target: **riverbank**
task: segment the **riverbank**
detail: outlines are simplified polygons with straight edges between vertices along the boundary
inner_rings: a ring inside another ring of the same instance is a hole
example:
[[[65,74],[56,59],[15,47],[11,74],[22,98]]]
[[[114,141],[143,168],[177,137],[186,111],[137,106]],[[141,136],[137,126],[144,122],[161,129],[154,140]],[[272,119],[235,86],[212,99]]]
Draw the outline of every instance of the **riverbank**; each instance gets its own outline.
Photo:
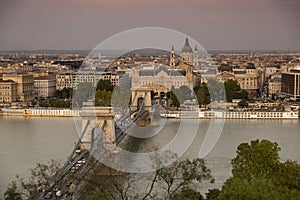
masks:
[[[6,108],[2,108],[0,114],[0,116],[15,116],[34,117],[79,117],[80,110],[64,109],[52,108],[54,109],[37,109],[33,108],[25,109],[20,109]]]
[[[168,111],[165,113],[161,113],[161,117],[167,118],[186,119],[197,119],[195,118],[202,119],[299,119],[300,115],[299,116],[299,111],[241,111],[219,110],[208,110],[204,111],[200,110],[192,110],[190,111]],[[50,108],[46,109],[42,108],[15,109],[11,108],[2,108],[0,111],[0,116],[13,116],[36,117],[80,117],[80,110],[64,109],[54,108]]]

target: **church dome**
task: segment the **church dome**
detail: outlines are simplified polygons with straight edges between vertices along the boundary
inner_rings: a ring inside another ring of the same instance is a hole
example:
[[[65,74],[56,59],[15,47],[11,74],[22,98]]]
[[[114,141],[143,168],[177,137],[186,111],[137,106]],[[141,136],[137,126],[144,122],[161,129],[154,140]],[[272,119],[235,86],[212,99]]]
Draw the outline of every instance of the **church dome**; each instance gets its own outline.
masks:
[[[192,49],[189,44],[188,38],[186,38],[185,44],[183,48],[182,49],[182,53],[191,53],[192,51]]]

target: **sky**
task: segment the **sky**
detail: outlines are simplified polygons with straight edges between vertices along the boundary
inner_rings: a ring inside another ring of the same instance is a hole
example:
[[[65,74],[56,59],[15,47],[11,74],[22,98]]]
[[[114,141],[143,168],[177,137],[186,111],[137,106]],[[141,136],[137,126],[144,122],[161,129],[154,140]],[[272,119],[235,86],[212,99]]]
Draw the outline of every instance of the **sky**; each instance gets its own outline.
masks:
[[[239,0],[0,0],[0,50],[68,49],[72,50],[85,49],[92,49],[108,38],[121,32],[136,28],[147,27],[160,27],[178,31],[192,38],[208,50],[300,50],[300,0],[253,0],[249,1]],[[179,48],[184,45],[184,41],[176,41],[174,45]],[[158,39],[164,41],[164,37]],[[170,48],[171,44],[164,48]]]

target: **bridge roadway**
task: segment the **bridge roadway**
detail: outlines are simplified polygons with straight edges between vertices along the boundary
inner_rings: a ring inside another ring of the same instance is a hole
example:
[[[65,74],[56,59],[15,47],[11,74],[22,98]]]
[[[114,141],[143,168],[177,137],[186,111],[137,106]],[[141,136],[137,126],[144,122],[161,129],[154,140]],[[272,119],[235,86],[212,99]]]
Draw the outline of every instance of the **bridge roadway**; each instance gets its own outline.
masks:
[[[89,154],[88,150],[80,151],[81,141],[88,128],[90,124],[90,120],[88,120],[77,143],[76,143],[72,152],[68,158],[64,166],[54,175],[49,188],[45,192],[39,193],[39,199],[58,199],[63,197],[69,195],[69,190],[70,188],[65,185],[69,186],[70,180],[67,180],[68,175],[74,173],[74,169],[79,170],[74,167],[79,165],[80,171],[80,176],[76,178],[77,180],[71,182],[79,182],[94,168],[97,163],[97,160],[93,158],[93,156]],[[142,119],[150,113],[142,108],[144,107],[141,105],[140,109],[129,112],[129,113],[121,118],[116,122],[117,126],[115,126],[115,130],[116,138],[114,142],[115,145],[119,145],[123,140],[126,136],[126,132],[133,128],[135,123],[139,122]],[[58,187],[62,195],[61,197],[57,197],[53,192]],[[103,137],[100,137],[100,141],[96,142],[103,142]],[[132,120],[131,117],[135,114],[135,116]],[[106,124],[103,124],[102,130]],[[121,129],[118,125],[122,126]],[[60,183],[64,181],[64,184]]]

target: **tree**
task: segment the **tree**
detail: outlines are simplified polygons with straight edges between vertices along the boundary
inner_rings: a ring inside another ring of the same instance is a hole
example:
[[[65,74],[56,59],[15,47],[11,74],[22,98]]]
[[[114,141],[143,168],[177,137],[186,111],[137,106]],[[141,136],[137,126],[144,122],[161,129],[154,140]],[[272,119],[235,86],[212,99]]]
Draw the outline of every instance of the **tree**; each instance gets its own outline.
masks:
[[[119,89],[121,88],[117,86],[116,85],[112,94],[112,106],[117,107],[128,107],[131,101],[131,91],[128,89]]]
[[[187,188],[183,189],[180,193],[175,194],[173,198],[170,199],[172,200],[204,200],[204,198],[201,194],[201,193],[189,188]]]
[[[101,90],[110,91],[112,92],[114,88],[110,81],[108,80],[106,80],[100,79],[97,85],[96,91],[97,90]]]
[[[97,92],[96,90],[95,97],[95,106],[109,106],[111,105],[111,101],[112,95],[111,91],[102,90],[98,90]]]
[[[7,189],[7,195],[12,194],[14,194],[14,190],[16,194],[20,193],[19,194],[23,195],[28,199],[34,199],[38,197],[37,190],[39,190],[48,189],[51,184],[51,179],[58,171],[60,167],[60,166],[59,162],[52,160],[45,164],[38,163],[36,167],[35,168],[30,170],[31,172],[31,176],[27,179],[29,180],[25,180],[17,175],[17,180],[12,182],[11,186]]]
[[[232,173],[234,177],[240,177],[249,180],[254,177],[266,177],[266,178],[274,176],[278,171],[280,166],[279,155],[280,148],[277,143],[266,140],[258,141],[260,140],[255,140],[250,142],[250,144],[246,143],[240,144],[237,149],[237,155],[231,162],[233,168]]]
[[[199,87],[194,88],[195,93],[198,101],[199,105],[208,105],[211,101],[210,94],[207,86],[206,83],[202,83]]]
[[[198,158],[191,160],[187,159],[180,161],[175,161],[174,163],[167,167],[157,170],[157,175],[159,187],[160,187],[166,192],[164,197],[172,199],[175,195],[179,193],[182,188],[191,188],[194,184],[199,183],[205,180],[209,180],[211,183],[215,181],[214,180],[209,169],[206,167],[203,159]]]
[[[292,190],[293,189],[300,191],[300,163],[299,165],[296,161],[288,160],[285,162],[280,164],[279,172],[274,177],[274,183],[277,185],[279,185],[287,188]]]
[[[238,98],[239,97],[238,93],[239,93],[241,89],[240,86],[236,80],[229,79],[228,81],[224,82],[225,89],[226,93],[226,97],[228,102],[232,102],[232,99]]]
[[[249,200],[272,200],[276,199],[280,200],[293,199],[299,199],[300,195],[300,192],[295,190],[291,191],[288,191],[284,189],[277,187],[273,183],[271,179],[267,179],[262,177],[253,178],[249,180],[237,177],[231,178],[226,181],[222,187],[222,191],[219,196],[217,200],[234,200],[238,199]]]
[[[210,94],[210,98],[214,101],[223,101],[227,100],[225,98],[225,92],[226,94],[225,89],[223,83],[220,82],[214,79],[208,79],[207,86]]]
[[[92,98],[94,91],[95,88],[91,82],[83,82],[78,84],[77,89],[74,90],[73,100],[79,105],[82,105],[82,103],[87,101]]]
[[[207,193],[206,194],[206,200],[217,200],[219,196],[221,191],[218,189],[209,189]]]
[[[245,90],[241,90],[238,95],[238,98],[243,99],[248,99],[248,92]]]
[[[218,200],[252,199],[264,199],[268,200],[275,199],[283,200],[288,199],[300,199],[300,190],[299,186],[300,174],[300,166],[297,162],[289,160],[283,163],[280,162],[278,153],[280,149],[277,143],[266,140],[258,141],[260,140],[254,140],[249,143],[243,143],[238,146],[237,155],[231,162],[233,167],[232,172],[233,176],[226,180],[222,187]]]
[[[61,99],[70,99],[71,97],[72,92],[72,88],[64,88],[61,90],[56,90],[54,94],[55,97]]]
[[[244,99],[242,99],[242,100],[238,102],[238,106],[244,108],[244,107],[248,107],[248,102]]]
[[[102,190],[98,188],[91,194],[86,196],[88,197],[84,198],[87,200],[97,200],[102,199],[109,200],[113,200],[112,193],[110,190]]]
[[[183,160],[178,160],[171,164],[170,166],[158,169],[154,173],[139,174],[141,173],[133,174],[122,174],[108,177],[108,179],[104,178],[98,178],[94,176],[91,176],[83,190],[88,192],[88,196],[100,199],[100,196],[107,195],[107,191],[111,191],[110,196],[113,199],[120,199],[124,200],[133,199],[171,199],[175,200],[180,199],[204,199],[197,190],[203,181],[207,181],[214,182],[209,169],[205,165],[203,159],[198,158],[191,160],[187,159]],[[146,185],[145,190],[137,189],[141,185]],[[159,167],[162,161],[163,160],[158,159],[156,163]]]
[[[5,200],[22,200],[22,197],[20,192],[19,192],[15,181],[13,181],[9,186],[5,192],[4,194]]]
[[[169,97],[171,99],[173,106],[178,107],[176,108],[180,107],[180,102],[179,98],[180,98],[182,103],[182,94],[181,90],[177,89],[176,90],[173,86],[172,89],[167,93],[167,97]]]
[[[188,100],[192,99],[191,98],[192,91],[191,90],[188,86],[184,85],[180,87],[179,90],[181,91],[182,95],[183,101]]]

